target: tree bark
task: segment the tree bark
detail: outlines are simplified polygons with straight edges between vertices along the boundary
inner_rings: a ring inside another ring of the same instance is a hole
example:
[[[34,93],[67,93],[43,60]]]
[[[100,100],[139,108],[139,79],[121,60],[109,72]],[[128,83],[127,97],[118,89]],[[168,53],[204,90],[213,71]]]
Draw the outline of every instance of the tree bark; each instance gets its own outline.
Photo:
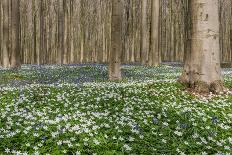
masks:
[[[149,60],[149,65],[152,66],[158,66],[160,63],[161,59],[160,59],[159,42],[159,0],[152,0],[151,2],[152,8],[151,13],[152,11],[151,22],[151,36],[150,43]]]
[[[63,64],[64,47],[64,13],[63,0],[58,0],[58,61],[57,59],[58,64]]]
[[[3,50],[2,48],[3,52],[2,55],[3,61],[2,59],[3,64],[2,64],[4,68],[9,68],[10,66],[9,53],[8,48],[9,50],[8,46],[9,40],[8,34],[9,30],[8,24],[9,20],[8,15],[8,11],[7,11],[9,6],[8,5],[8,0],[4,0],[2,1],[3,11]]]
[[[73,9],[74,11],[73,6],[74,8],[73,4],[73,0],[70,0],[70,26],[69,24],[70,28],[70,62],[72,65],[75,61],[74,47],[73,40],[74,39],[73,34],[74,33],[73,28]]]
[[[40,47],[38,59],[38,64],[44,63],[43,62],[44,54],[46,53],[45,42],[45,32],[46,34],[45,29],[45,4],[44,0],[40,0]]]
[[[11,68],[13,69],[17,69],[21,67],[20,56],[20,45],[19,34],[20,18],[19,0],[11,0],[12,4],[12,21],[11,19],[12,25],[12,46],[11,63]]]
[[[68,10],[66,2],[67,4],[67,0],[63,0],[63,26],[64,30],[63,28],[64,33],[63,31],[64,35],[63,33],[64,42],[64,46],[63,50],[64,48],[63,55],[63,64],[68,64],[68,43],[69,43],[68,41],[69,37],[68,32],[69,34],[68,29],[68,25],[69,27],[68,22]]]
[[[141,24],[141,60],[142,64],[146,64],[147,62],[148,47],[147,30],[147,0],[142,0],[142,12],[141,19],[142,17]]]
[[[223,91],[223,86],[221,70],[220,65],[220,60],[219,37],[219,27],[218,4],[218,0],[191,0],[191,22],[192,26],[191,33],[191,50],[186,52],[184,70],[182,76],[180,77],[180,81],[196,91],[200,93],[207,93],[211,92],[216,93]]]
[[[111,29],[112,27],[111,36],[111,47],[109,61],[109,80],[113,81],[117,81],[122,79],[121,70],[121,63],[122,45],[121,39],[122,31],[122,20],[123,14],[122,16],[123,10],[123,6],[121,0],[113,0],[112,3],[112,18]]]

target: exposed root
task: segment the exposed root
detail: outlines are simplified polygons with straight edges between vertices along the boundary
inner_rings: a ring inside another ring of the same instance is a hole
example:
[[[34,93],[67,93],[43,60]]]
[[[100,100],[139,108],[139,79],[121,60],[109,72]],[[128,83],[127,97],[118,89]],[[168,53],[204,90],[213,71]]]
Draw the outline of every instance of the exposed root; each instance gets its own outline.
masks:
[[[214,93],[215,94],[220,94],[218,93],[223,92],[224,88],[225,89],[223,85],[223,82],[219,80],[217,81],[215,81],[210,84],[210,92]]]
[[[232,95],[232,91],[226,88],[224,88],[223,92],[221,92],[218,94],[213,94],[212,92],[208,93],[201,93],[197,92],[194,90],[190,88],[187,88],[185,91],[195,97],[201,100],[208,100],[213,98],[218,97],[222,95]]]
[[[191,88],[197,92],[200,93],[206,94],[210,93],[210,86],[205,82],[201,81],[198,81],[194,82],[194,83],[190,85],[190,89]]]
[[[211,84],[207,84],[206,82],[200,81],[190,82],[186,80],[184,79],[186,78],[180,77],[181,78],[177,81],[179,82],[185,86],[186,88],[192,92],[195,92],[201,94],[210,94],[210,93],[214,94],[218,94],[223,93],[225,88],[224,89],[223,82],[219,80],[217,81],[212,82]]]
[[[187,74],[185,72],[183,73],[182,74],[178,79],[177,81],[183,85],[188,88],[189,86],[189,81],[185,79],[187,79]]]

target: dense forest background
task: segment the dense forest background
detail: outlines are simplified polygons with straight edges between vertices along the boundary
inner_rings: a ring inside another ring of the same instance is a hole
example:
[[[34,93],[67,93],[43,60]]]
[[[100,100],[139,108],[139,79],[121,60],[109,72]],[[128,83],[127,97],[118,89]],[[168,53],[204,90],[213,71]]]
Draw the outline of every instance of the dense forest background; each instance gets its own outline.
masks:
[[[111,18],[112,0],[20,0],[20,45],[21,59],[22,63],[31,64],[52,64],[59,63],[59,49],[62,49],[62,64],[77,63],[104,63],[108,62],[110,48],[111,46]],[[160,0],[159,31],[159,49],[162,61],[171,61],[182,62],[184,57],[184,52],[187,51],[187,47],[189,32],[189,16],[188,18],[189,9],[188,0]],[[146,46],[145,57],[147,60],[149,55],[151,24],[151,0],[147,0],[146,9],[146,25],[141,26],[142,15],[141,0],[125,0],[123,3],[123,19],[122,34],[123,49],[122,59],[124,63],[141,62],[141,41],[145,38]],[[231,0],[220,0],[220,37],[221,59],[224,63],[232,63],[232,23]],[[3,35],[7,36],[8,46],[8,50],[11,51],[12,37],[12,33],[11,29],[12,25],[12,6],[14,5],[11,0],[0,0],[0,57],[3,57],[2,53],[3,47]],[[147,37],[141,38],[141,29],[145,30]],[[3,27],[5,23],[8,25],[7,29]],[[3,33],[4,30],[8,31]]]

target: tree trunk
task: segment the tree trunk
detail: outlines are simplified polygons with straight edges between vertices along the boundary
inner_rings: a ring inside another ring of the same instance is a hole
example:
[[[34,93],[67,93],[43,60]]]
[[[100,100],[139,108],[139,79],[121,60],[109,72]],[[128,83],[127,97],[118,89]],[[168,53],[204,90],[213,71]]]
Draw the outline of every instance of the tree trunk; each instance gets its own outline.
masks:
[[[218,0],[191,0],[191,22],[192,26],[191,33],[192,34],[191,39],[191,50],[186,53],[184,69],[182,76],[180,77],[180,81],[196,91],[200,93],[207,93],[211,92],[216,93],[223,91],[223,86],[221,70],[220,65],[220,60],[219,37],[219,27],[218,4]]]
[[[122,32],[122,28],[123,6],[121,0],[113,0],[112,3],[112,18],[111,29],[112,27],[111,36],[111,47],[109,61],[109,79],[112,81],[116,81],[121,80],[122,76],[121,75],[121,63],[122,45],[121,38]]]
[[[63,25],[64,31],[63,29],[64,33],[63,31],[64,35],[63,33],[64,41],[64,46],[63,50],[64,48],[63,55],[63,64],[68,64],[68,41],[69,37],[68,32],[68,25],[69,27],[68,22],[68,12],[67,3],[66,5],[67,1],[65,0],[63,0]]]
[[[151,42],[150,46],[149,59],[149,65],[152,66],[158,66],[160,63],[161,58],[160,60],[159,42],[159,0],[153,0],[151,1],[152,5],[151,12],[152,10],[151,23],[151,38],[150,42]]]
[[[3,61],[2,59],[3,64],[2,64],[4,68],[9,68],[10,66],[9,54],[8,49],[9,49],[8,47],[9,39],[8,35],[9,29],[8,24],[9,20],[8,15],[8,0],[4,0],[2,1],[3,9],[3,51],[2,55]]]
[[[64,47],[64,13],[63,0],[58,0],[58,59],[57,63],[59,64],[63,64]]]
[[[141,60],[142,64],[146,64],[147,62],[148,46],[147,40],[148,42],[147,35],[147,0],[142,0],[142,13],[141,17],[142,15],[141,19],[142,17],[141,24],[141,51],[140,49],[141,53]]]
[[[75,60],[74,49],[73,38],[74,40],[73,34],[74,30],[73,32],[73,6],[74,8],[73,4],[73,0],[70,0],[70,26],[69,24],[70,28],[70,63],[73,64]]]
[[[43,63],[44,59],[43,61],[43,57],[44,55],[46,50],[45,47],[45,32],[46,34],[45,29],[45,10],[44,6],[45,8],[44,0],[40,0],[40,47],[38,61],[39,59],[38,64],[39,64]]]
[[[11,1],[12,3],[12,47],[11,64],[11,68],[13,69],[17,69],[21,67],[20,56],[20,47],[19,34],[20,18],[20,14],[19,16],[20,12],[19,5],[19,0],[13,0]]]

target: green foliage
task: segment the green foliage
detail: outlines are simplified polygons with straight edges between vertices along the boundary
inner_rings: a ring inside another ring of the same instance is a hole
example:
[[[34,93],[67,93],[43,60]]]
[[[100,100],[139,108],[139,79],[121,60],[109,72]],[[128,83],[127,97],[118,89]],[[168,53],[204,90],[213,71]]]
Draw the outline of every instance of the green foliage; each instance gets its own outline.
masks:
[[[180,69],[163,66],[156,68],[150,68],[138,66],[123,66],[124,81],[116,83],[106,81],[107,68],[96,66],[54,67],[48,66],[42,70],[23,68],[14,76],[19,75],[21,80],[27,80],[31,82],[14,86],[10,82],[4,83],[0,89],[0,154],[5,154],[9,151],[14,154],[18,153],[39,154],[96,154],[108,155],[133,154],[202,154],[231,153],[232,137],[232,97],[228,95],[219,96],[209,99],[204,98],[198,99],[184,92],[182,86],[176,82]],[[228,87],[232,88],[231,82],[232,78],[229,71],[225,71],[225,82]],[[4,72],[4,76],[13,75],[12,71],[0,71]],[[94,80],[88,80],[91,76]],[[78,79],[83,78],[85,79],[82,81]],[[74,78],[79,81],[71,80]]]

